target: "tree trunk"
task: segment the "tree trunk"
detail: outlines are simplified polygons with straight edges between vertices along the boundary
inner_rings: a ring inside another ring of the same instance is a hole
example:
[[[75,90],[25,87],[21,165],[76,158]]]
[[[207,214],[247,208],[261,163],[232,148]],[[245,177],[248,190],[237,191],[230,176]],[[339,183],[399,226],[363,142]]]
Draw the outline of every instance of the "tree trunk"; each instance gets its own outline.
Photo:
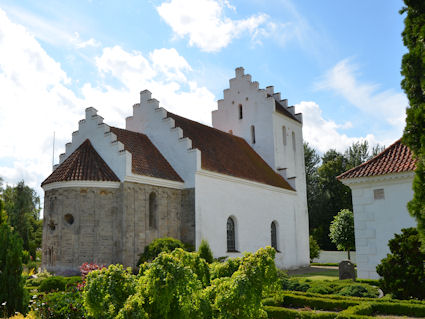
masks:
[[[350,250],[347,251],[348,255],[348,260],[351,260],[350,255]]]

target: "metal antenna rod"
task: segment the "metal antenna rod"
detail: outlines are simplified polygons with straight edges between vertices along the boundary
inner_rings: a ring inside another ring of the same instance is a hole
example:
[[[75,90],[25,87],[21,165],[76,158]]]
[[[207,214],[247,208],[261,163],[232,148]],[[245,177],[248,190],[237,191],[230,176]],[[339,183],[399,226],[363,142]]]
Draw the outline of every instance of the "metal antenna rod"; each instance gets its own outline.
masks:
[[[54,167],[54,163],[55,149],[55,132],[54,130],[53,137],[53,149],[52,164],[52,168]]]

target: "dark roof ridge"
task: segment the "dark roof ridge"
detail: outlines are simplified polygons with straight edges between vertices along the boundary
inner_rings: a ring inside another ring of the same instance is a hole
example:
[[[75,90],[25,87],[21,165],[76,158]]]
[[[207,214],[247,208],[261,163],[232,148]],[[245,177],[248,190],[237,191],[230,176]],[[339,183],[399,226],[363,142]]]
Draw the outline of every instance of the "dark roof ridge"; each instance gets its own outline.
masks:
[[[195,121],[184,117],[168,111],[166,109],[167,115],[166,119],[167,118],[169,118],[173,119],[173,115],[174,116],[181,118],[187,121],[189,121],[198,125],[201,125],[210,129],[212,129],[220,133],[228,135],[245,141],[242,137],[226,132],[211,126]],[[170,113],[172,116],[169,116]],[[174,127],[179,127],[177,126],[176,126]]]

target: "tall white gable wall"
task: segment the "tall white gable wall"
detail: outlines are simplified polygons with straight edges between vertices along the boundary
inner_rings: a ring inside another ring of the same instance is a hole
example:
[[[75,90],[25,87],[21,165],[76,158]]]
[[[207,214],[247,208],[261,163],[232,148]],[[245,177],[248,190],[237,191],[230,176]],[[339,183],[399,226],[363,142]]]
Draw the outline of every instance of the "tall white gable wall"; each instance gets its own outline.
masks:
[[[65,152],[59,156],[59,165],[63,163],[86,139],[89,139],[92,145],[97,152],[117,176],[122,182],[127,175],[131,174],[131,167],[132,155],[124,149],[124,146],[121,142],[117,141],[117,136],[109,130],[111,129],[107,124],[103,123],[103,118],[97,114],[97,109],[90,107],[85,110],[85,119],[79,120],[79,127],[77,131],[73,132],[72,137],[72,142],[66,144]]]
[[[183,138],[183,132],[181,128],[175,126],[175,121],[171,118],[168,119],[166,109],[159,107],[159,102],[155,99],[151,99],[151,91],[145,90],[140,93],[140,104],[133,105],[133,115],[126,119],[126,129],[132,131],[142,133],[148,136],[149,138],[174,169],[185,182],[184,187],[189,188],[195,187],[195,172],[201,168],[201,152],[197,149],[192,148],[192,141],[188,138]]]

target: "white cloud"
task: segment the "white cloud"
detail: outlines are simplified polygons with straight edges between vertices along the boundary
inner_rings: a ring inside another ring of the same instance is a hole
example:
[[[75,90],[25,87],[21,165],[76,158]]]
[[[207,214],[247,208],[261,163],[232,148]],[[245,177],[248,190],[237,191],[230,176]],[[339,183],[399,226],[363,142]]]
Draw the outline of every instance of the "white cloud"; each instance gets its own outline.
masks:
[[[26,28],[11,21],[4,11],[0,10],[0,137],[0,176],[4,178],[5,183],[14,184],[22,179],[42,195],[40,184],[51,172],[53,131],[56,131],[56,152],[55,161],[58,162],[58,154],[64,151],[65,143],[70,142],[72,132],[78,129],[78,120],[84,117],[84,108],[91,106],[95,106],[108,124],[124,126],[125,117],[131,115],[133,103],[138,102],[138,92],[144,89],[150,89],[163,106],[168,106],[170,111],[204,122],[210,122],[210,110],[214,109],[215,99],[212,93],[191,80],[191,67],[183,57],[174,49],[164,49],[156,50],[145,56],[136,51],[130,53],[118,46],[103,49],[102,53],[92,61],[98,69],[93,78],[93,84],[83,83],[79,88],[79,98],[69,87],[71,83],[75,86],[79,83],[70,79],[59,63],[49,56],[36,39]]]
[[[116,46],[111,48],[105,48],[100,56],[95,59],[99,71],[104,75],[104,82],[97,87],[87,84],[83,87],[83,94],[90,105],[106,105],[107,112],[112,112],[110,117],[105,114],[105,118],[115,118],[119,114],[123,120],[128,114],[129,109],[121,107],[138,102],[136,93],[143,89],[149,89],[155,98],[160,101],[160,105],[171,111],[186,117],[209,124],[211,123],[211,112],[216,105],[214,95],[204,87],[199,87],[197,83],[187,79],[187,73],[192,70],[187,62],[174,48],[155,50],[145,57],[139,51],[127,52],[120,47]],[[108,85],[108,75],[122,83],[122,87],[118,88]]]
[[[342,152],[354,142],[367,140],[370,146],[376,145],[378,142],[382,145],[388,145],[394,141],[390,140],[379,140],[372,134],[368,134],[364,137],[349,137],[339,131],[348,128],[352,125],[350,122],[339,124],[331,120],[325,119],[323,116],[322,111],[317,103],[310,101],[303,101],[295,105],[297,112],[301,112],[303,115],[303,136],[305,141],[306,141],[315,148],[322,153],[327,151],[330,149],[335,149],[340,152]]]
[[[344,59],[338,63],[326,73],[323,79],[316,85],[318,89],[322,89],[331,90],[337,93],[363,112],[375,119],[383,119],[401,134],[401,131],[405,123],[405,109],[408,105],[408,101],[406,97],[403,93],[392,90],[379,90],[379,84],[362,83],[357,79],[358,75],[358,67],[351,63],[349,59]]]
[[[90,40],[83,41],[80,37],[79,33],[75,31],[74,36],[74,37],[70,39],[70,42],[74,44],[78,49],[81,49],[89,47],[100,47],[101,45],[101,43],[93,38],[88,39]]]
[[[0,100],[0,137],[0,147],[1,151],[0,158],[0,174],[6,181],[13,184],[23,178],[32,187],[39,189],[39,185],[42,180],[50,171],[51,157],[51,141],[54,130],[60,126],[64,130],[73,131],[79,111],[75,106],[79,104],[79,100],[66,86],[70,80],[59,64],[46,54],[39,44],[25,28],[10,21],[4,11],[0,10],[0,85],[1,89]],[[63,139],[65,135],[58,133],[58,140]],[[62,119],[63,114],[68,119],[65,123]]]
[[[21,7],[5,6],[5,10],[10,18],[14,21],[26,27],[30,34],[34,36],[38,39],[46,43],[57,46],[59,45],[64,46],[71,46],[77,49],[82,49],[90,47],[98,47],[102,44],[93,38],[86,40],[81,39],[79,32],[75,32],[73,33],[68,30],[72,29],[80,29],[82,25],[71,25],[63,23],[63,15],[61,19],[53,20],[47,20],[39,17],[31,12],[27,11]],[[58,11],[54,13],[57,15]]]
[[[265,24],[268,19],[268,15],[262,13],[251,16],[247,19],[233,20],[225,16],[224,11],[225,7],[235,10],[227,1],[207,0],[170,0],[172,1],[162,3],[157,9],[158,13],[171,28],[176,35],[181,37],[189,36],[189,45],[194,45],[207,52],[211,52],[218,51],[226,46],[235,38],[246,32],[254,36],[265,33],[264,29],[259,30],[260,26]]]

